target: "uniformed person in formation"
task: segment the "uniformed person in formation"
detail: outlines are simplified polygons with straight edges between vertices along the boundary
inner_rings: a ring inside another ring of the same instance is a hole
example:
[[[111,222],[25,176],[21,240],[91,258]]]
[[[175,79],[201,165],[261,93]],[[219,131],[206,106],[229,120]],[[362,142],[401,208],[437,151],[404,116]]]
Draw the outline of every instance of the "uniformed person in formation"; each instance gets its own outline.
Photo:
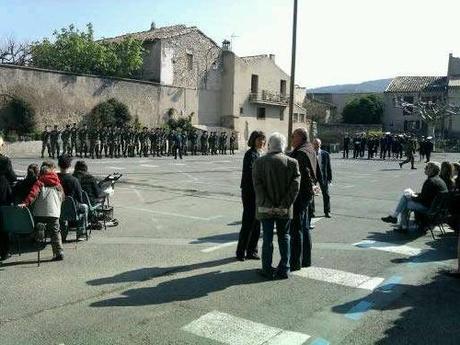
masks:
[[[209,141],[208,132],[204,130],[200,138],[201,150],[201,154],[204,155],[208,155],[208,139]]]
[[[197,155],[198,143],[198,135],[196,131],[197,130],[192,130],[191,135],[190,133],[191,151],[191,155]]]
[[[104,152],[104,155],[107,159],[108,155],[108,132],[109,126],[105,127],[101,127],[99,130],[99,134],[98,132],[100,143],[99,152],[99,156],[102,157],[102,152]]]
[[[81,128],[78,132],[79,146],[79,157],[81,158],[83,157],[88,158],[87,153],[88,155],[88,126],[85,124],[82,129]]]
[[[41,135],[42,145],[41,154],[41,158],[44,158],[44,154],[46,148],[47,149],[48,155],[51,159],[51,153],[50,128],[48,125],[46,125]]]
[[[77,155],[77,144],[78,130],[76,122],[75,124],[74,122],[70,131],[71,132],[70,137],[70,155],[73,156],[75,151],[75,155]]]
[[[99,148],[100,146],[98,129],[97,128],[92,126],[89,130],[88,132],[89,146],[89,151],[91,159],[99,158]]]
[[[60,138],[60,132],[57,125],[55,125],[53,130],[51,131],[50,135],[51,149],[52,153],[52,157],[53,159],[60,156],[60,146],[59,142]]]
[[[358,135],[357,133],[353,139],[353,158],[355,159],[359,157],[361,144],[361,139],[359,133]]]
[[[188,134],[186,130],[183,130],[181,135],[182,137],[182,145],[181,150],[183,155],[187,156],[188,155],[187,150],[188,152]]]
[[[349,158],[349,154],[350,142],[351,140],[347,132],[344,138],[343,145],[343,156],[344,160],[345,158],[347,159]]]
[[[232,132],[230,137],[229,140],[229,144],[230,154],[234,155],[235,154],[234,149],[235,149],[235,145],[236,137],[234,132]]]
[[[148,129],[147,127],[143,127],[142,132],[141,132],[139,137],[140,139],[140,144],[141,148],[140,152],[139,157],[144,156],[144,157],[148,157],[148,153],[149,145],[148,147],[149,139],[149,134]]]
[[[61,134],[62,144],[62,153],[65,154],[71,154],[71,144],[70,146],[71,131],[70,124],[67,124],[65,128],[62,132]]]

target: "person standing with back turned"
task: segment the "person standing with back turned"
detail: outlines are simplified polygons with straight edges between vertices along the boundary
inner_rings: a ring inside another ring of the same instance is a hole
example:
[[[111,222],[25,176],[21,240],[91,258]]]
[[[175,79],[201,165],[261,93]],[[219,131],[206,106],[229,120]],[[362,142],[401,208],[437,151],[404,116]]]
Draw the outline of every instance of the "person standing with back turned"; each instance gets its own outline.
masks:
[[[286,139],[281,133],[273,133],[270,137],[268,143],[268,154],[255,160],[253,171],[253,177],[256,200],[256,218],[261,221],[263,228],[262,265],[262,269],[261,274],[268,279],[287,279],[290,271],[290,234],[289,236],[290,223],[293,216],[293,204],[299,191],[301,178],[298,162],[294,159],[285,155],[284,151],[286,147]],[[272,268],[273,250],[273,231],[276,223],[278,242],[281,259],[276,269]]]
[[[260,222],[256,218],[256,204],[255,193],[252,176],[252,172],[254,163],[260,156],[262,150],[265,145],[266,136],[262,131],[253,131],[250,136],[248,141],[248,145],[250,148],[245,154],[243,161],[242,177],[240,186],[243,206],[243,210],[242,221],[236,253],[237,260],[242,261],[246,259],[258,260],[259,259],[257,246],[260,235]]]

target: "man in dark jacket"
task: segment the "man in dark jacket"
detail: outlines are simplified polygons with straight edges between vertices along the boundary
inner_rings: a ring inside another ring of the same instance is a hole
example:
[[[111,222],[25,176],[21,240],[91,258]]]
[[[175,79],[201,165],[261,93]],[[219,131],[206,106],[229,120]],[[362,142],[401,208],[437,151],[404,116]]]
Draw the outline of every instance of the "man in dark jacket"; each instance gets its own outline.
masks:
[[[301,267],[307,267],[311,266],[311,249],[312,245],[309,228],[308,209],[314,195],[313,189],[313,185],[316,180],[316,172],[317,164],[316,155],[312,146],[308,141],[308,131],[304,128],[297,128],[292,135],[292,145],[294,149],[291,153],[290,156],[298,161],[301,176],[300,191],[294,203],[293,213],[293,217],[290,234],[291,234],[291,256],[290,261],[291,271],[300,270]]]
[[[321,149],[321,141],[318,137],[313,141],[313,146],[315,150],[317,157],[319,169],[317,174],[318,178],[319,185],[322,193],[323,199],[324,213],[326,218],[330,218],[330,204],[329,185],[332,181],[332,174],[330,158],[329,153],[326,151]]]
[[[10,205],[13,201],[13,197],[12,193],[11,186],[16,180],[16,175],[13,170],[11,162],[9,158],[1,154],[0,155],[0,206],[5,206]],[[2,261],[8,258],[9,254],[9,238],[8,234],[4,232],[0,228],[0,260]],[[2,137],[0,135],[0,153],[4,142]]]
[[[440,169],[440,164],[436,162],[428,162],[425,167],[425,174],[428,176],[423,185],[421,193],[417,194],[412,194],[407,189],[403,195],[402,195],[394,213],[386,217],[381,218],[384,222],[396,224],[398,215],[401,215],[400,227],[399,232],[408,232],[409,215],[410,211],[415,211],[419,213],[426,214],[432,203],[439,193],[448,191],[445,182],[439,177]]]
[[[102,202],[105,197],[105,195],[103,191],[100,187],[95,177],[88,173],[88,168],[87,164],[83,161],[77,161],[75,165],[73,176],[79,180],[82,190],[86,192],[90,200],[91,204],[96,204],[94,203]]]

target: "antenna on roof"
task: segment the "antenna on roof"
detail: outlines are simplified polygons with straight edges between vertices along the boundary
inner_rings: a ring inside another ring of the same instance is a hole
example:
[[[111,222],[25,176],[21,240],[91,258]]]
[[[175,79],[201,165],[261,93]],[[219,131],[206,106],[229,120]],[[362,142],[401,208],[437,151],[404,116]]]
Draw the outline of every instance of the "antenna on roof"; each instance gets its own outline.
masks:
[[[156,29],[156,25],[154,21],[152,21],[150,26],[150,30],[152,31]]]
[[[234,49],[233,43],[234,45],[234,39],[236,38],[238,38],[241,37],[234,34],[236,33],[232,33],[230,42],[230,48],[232,51],[236,51]]]

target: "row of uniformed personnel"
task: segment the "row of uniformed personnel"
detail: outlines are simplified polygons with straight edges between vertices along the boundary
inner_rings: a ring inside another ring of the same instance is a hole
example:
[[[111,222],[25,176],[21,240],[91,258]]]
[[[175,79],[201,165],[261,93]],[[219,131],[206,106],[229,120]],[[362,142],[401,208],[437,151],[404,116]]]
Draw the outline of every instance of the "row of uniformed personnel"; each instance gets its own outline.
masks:
[[[203,131],[200,137],[195,129],[188,131],[179,129],[175,130],[168,130],[164,128],[150,128],[144,127],[140,130],[131,126],[118,127],[112,126],[97,128],[89,128],[86,124],[79,128],[75,122],[72,126],[68,124],[61,132],[56,124],[52,130],[46,125],[41,137],[42,143],[41,157],[43,158],[46,149],[50,157],[54,158],[63,153],[82,157],[101,158],[103,154],[107,157],[114,158],[139,156],[139,157],[171,155],[187,155],[189,150],[192,155],[197,155],[199,143],[201,155],[213,154],[227,154],[227,150],[230,149],[230,153],[234,154],[236,138],[234,133],[228,138],[227,133],[222,131],[218,137],[217,132],[211,132]]]

